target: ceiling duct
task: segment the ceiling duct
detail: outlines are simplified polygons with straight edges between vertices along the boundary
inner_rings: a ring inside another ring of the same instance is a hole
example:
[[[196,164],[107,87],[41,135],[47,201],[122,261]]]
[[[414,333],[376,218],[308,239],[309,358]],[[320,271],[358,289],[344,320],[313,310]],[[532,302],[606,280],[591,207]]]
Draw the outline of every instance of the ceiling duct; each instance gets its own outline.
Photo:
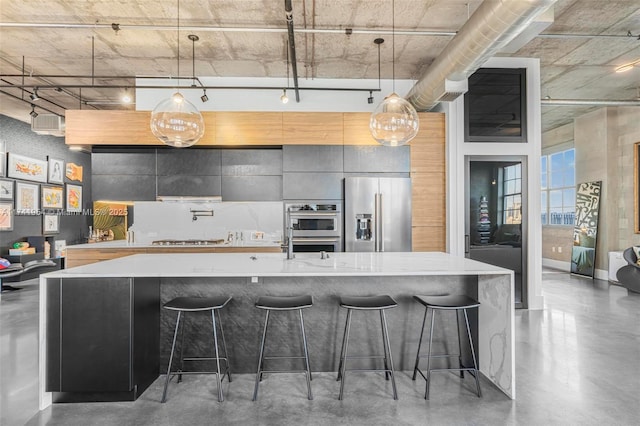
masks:
[[[32,116],[31,123],[31,130],[37,134],[43,135],[64,136],[65,132],[65,123],[64,118],[53,114],[39,114],[35,117]]]
[[[450,42],[445,49],[434,61],[416,83],[407,95],[407,99],[419,110],[431,110],[437,103],[445,100],[449,101],[456,98],[455,92],[447,92],[446,80],[458,82],[466,80],[474,72],[519,34],[541,13],[554,4],[556,0],[485,0]]]

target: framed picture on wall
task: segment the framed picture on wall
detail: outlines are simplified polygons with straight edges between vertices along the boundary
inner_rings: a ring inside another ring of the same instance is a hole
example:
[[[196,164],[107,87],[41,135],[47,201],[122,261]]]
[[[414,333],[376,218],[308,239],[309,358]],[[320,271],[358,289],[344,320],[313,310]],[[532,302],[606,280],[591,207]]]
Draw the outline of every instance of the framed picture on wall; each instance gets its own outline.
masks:
[[[60,216],[56,214],[43,214],[43,235],[58,234],[59,232]]]
[[[6,172],[5,170],[6,162],[6,144],[4,141],[0,141],[0,177],[5,176]]]
[[[5,179],[0,179],[0,200],[9,200],[13,201],[14,197],[14,182],[13,180]]]
[[[25,182],[16,182],[15,192],[16,192],[15,200],[16,204],[16,214],[23,215],[40,215],[39,185]]]
[[[8,161],[7,176],[13,178],[47,183],[47,162],[12,153],[8,153]]]
[[[82,186],[78,185],[68,184],[66,186],[66,210],[69,212],[82,212]]]
[[[6,202],[0,201],[0,231],[9,231],[13,230],[13,202]]]
[[[63,184],[63,181],[65,169],[65,161],[48,157],[48,182],[51,183]]]
[[[42,185],[42,209],[64,209],[63,200],[63,186],[54,186]]]
[[[640,233],[640,142],[636,142],[634,146],[634,177],[635,175],[634,184],[634,195],[635,217],[635,233]]]

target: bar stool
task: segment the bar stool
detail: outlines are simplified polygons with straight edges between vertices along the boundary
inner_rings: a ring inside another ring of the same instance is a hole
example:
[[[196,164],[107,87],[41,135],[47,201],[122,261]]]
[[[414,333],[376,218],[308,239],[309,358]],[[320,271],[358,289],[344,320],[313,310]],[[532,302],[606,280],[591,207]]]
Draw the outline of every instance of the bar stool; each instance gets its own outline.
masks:
[[[346,377],[346,371],[366,371],[371,372],[380,371],[384,371],[386,381],[390,376],[392,383],[394,401],[398,399],[392,358],[389,341],[385,310],[397,306],[396,300],[387,295],[382,295],[378,296],[346,296],[340,297],[340,307],[347,309],[347,315],[338,371],[337,381],[341,381],[340,389],[339,400],[343,399],[344,386]],[[351,323],[352,310],[378,310],[380,314],[384,353],[384,356],[348,356],[348,347]],[[347,370],[345,362],[349,359],[384,359],[384,369],[353,369]]]
[[[467,309],[476,308],[481,304],[478,301],[470,297],[463,295],[427,296],[416,295],[413,299],[425,306],[425,312],[420,337],[414,370],[412,379],[416,380],[416,374],[419,372],[426,381],[425,399],[429,399],[430,382],[430,375],[432,371],[459,371],[462,379],[464,376],[464,371],[469,371],[474,376],[476,383],[478,397],[481,397],[481,393],[478,375],[477,362],[467,314]],[[435,312],[438,310],[455,310],[457,329],[459,350],[459,354],[447,354],[431,355],[432,348]],[[473,361],[473,367],[464,367],[461,357],[461,345],[458,313],[461,309],[464,313],[465,323]],[[431,369],[431,358],[446,358],[449,357],[458,357],[459,363],[459,368],[453,368]],[[430,307],[432,311],[429,338],[429,348],[428,355],[424,356],[420,356],[420,351],[427,314]],[[427,358],[427,376],[419,369],[419,362],[420,358]]]
[[[262,336],[254,391],[252,400],[256,402],[258,393],[259,384],[262,379],[263,373],[281,373],[304,372],[306,377],[308,396],[309,401],[313,399],[310,382],[312,378],[311,374],[307,342],[304,325],[302,309],[311,307],[313,304],[312,296],[308,295],[300,296],[263,296],[259,298],[255,305],[256,308],[265,310],[266,312],[264,328]],[[300,319],[300,328],[303,346],[304,356],[264,356],[265,343],[269,319],[271,311],[290,311],[293,310],[298,310]],[[300,371],[292,370],[278,371],[280,370],[264,370],[264,360],[271,359],[305,359],[305,369]]]
[[[221,384],[226,374],[231,383],[230,367],[222,322],[219,311],[216,318],[216,312],[225,307],[232,298],[227,296],[217,296],[215,297],[178,297],[166,303],[163,307],[168,310],[178,311],[171,352],[164,388],[162,399],[163,404],[166,400],[168,385],[173,373],[177,373],[178,377],[178,383],[181,382],[183,374],[216,374],[216,378],[218,395],[218,401],[222,402],[224,398]],[[187,312],[200,312],[203,311],[211,311],[211,315],[213,328],[213,335],[215,350],[215,357],[184,357],[184,323],[182,326],[180,356],[180,370],[173,372],[171,371],[178,332],[180,325],[181,316],[185,313],[185,321]],[[216,360],[216,372],[184,372],[184,361],[195,361],[198,360]],[[224,348],[224,357],[220,357],[218,341],[217,323],[219,324],[222,341]],[[225,372],[221,374],[220,364],[220,360],[224,360],[226,364]]]

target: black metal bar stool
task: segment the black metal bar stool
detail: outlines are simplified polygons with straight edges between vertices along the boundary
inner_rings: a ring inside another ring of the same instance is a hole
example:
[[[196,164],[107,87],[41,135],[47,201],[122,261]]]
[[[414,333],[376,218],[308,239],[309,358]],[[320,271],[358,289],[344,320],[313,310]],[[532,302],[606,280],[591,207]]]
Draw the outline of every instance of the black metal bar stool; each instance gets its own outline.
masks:
[[[467,309],[476,308],[481,304],[478,301],[470,297],[463,295],[427,296],[423,296],[415,295],[414,299],[425,306],[425,311],[419,342],[413,376],[414,381],[418,372],[426,381],[425,399],[429,399],[430,381],[430,376],[432,371],[459,371],[462,379],[464,376],[464,371],[468,371],[474,376],[476,383],[478,398],[481,394],[478,374],[477,361],[468,320]],[[458,338],[459,354],[446,354],[432,355],[431,351],[432,349],[434,324],[435,312],[438,310],[451,310],[455,311]],[[469,341],[473,362],[473,367],[464,367],[461,356],[462,351],[459,327],[458,311],[462,310],[464,315],[467,334]],[[431,358],[447,358],[449,357],[458,357],[459,363],[459,368],[451,368],[431,369]],[[424,356],[420,356],[420,351],[427,315],[430,307],[432,311],[429,338],[429,348],[428,355]],[[426,376],[419,368],[419,362],[420,358],[427,358],[427,369]]]
[[[311,374],[307,342],[304,325],[302,309],[313,306],[312,296],[308,295],[301,296],[263,296],[259,298],[255,305],[255,307],[266,311],[265,322],[261,342],[254,392],[252,400],[256,401],[258,393],[259,384],[262,379],[263,373],[281,373],[304,372],[306,376],[308,395],[309,400],[313,399],[310,382],[312,378]],[[271,311],[290,311],[293,310],[298,310],[299,314],[301,335],[302,339],[304,356],[264,356],[265,343],[269,319]],[[300,371],[292,370],[264,370],[264,360],[271,359],[305,359],[305,369]]]
[[[390,346],[385,311],[387,309],[397,307],[396,301],[388,295],[381,295],[379,296],[354,296],[350,297],[344,296],[340,298],[340,307],[347,309],[347,316],[342,346],[337,380],[341,382],[340,389],[339,400],[343,399],[344,386],[346,377],[346,371],[366,371],[371,372],[380,371],[384,371],[386,380],[392,379],[393,396],[394,400],[398,399],[394,374],[394,370]],[[352,311],[354,310],[378,310],[380,314],[384,354],[383,356],[348,356],[348,348]],[[384,359],[384,369],[353,369],[347,370],[345,362],[349,359]]]
[[[215,374],[218,394],[218,401],[222,402],[224,398],[221,384],[226,374],[231,383],[230,369],[224,332],[222,321],[219,311],[216,318],[216,312],[225,307],[232,298],[227,296],[217,296],[215,297],[181,297],[175,298],[164,305],[165,309],[176,311],[178,312],[165,384],[162,399],[163,404],[166,400],[168,385],[173,373],[177,373],[178,377],[178,384],[181,380],[183,374]],[[178,331],[180,327],[181,317],[184,312],[186,321],[186,312],[200,312],[202,311],[211,311],[211,315],[213,328],[213,336],[215,351],[215,357],[184,357],[184,323],[182,326],[180,356],[180,370],[171,372]],[[204,372],[184,372],[184,361],[196,361],[199,360],[216,360],[216,371],[212,372],[202,371]],[[218,340],[217,323],[220,327],[220,333],[224,349],[224,357],[220,357]],[[220,364],[220,360],[224,360],[226,364],[225,373],[221,372]]]

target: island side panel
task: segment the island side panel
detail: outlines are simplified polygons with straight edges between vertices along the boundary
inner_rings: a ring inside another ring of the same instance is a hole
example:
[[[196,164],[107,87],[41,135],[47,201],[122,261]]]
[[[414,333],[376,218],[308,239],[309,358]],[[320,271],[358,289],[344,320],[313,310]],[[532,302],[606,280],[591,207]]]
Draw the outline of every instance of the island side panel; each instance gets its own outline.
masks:
[[[161,282],[161,303],[165,303],[175,297],[192,296],[228,295],[234,298],[221,312],[233,373],[255,373],[265,312],[254,307],[255,302],[260,295],[289,295],[312,294],[315,306],[303,310],[311,361],[312,371],[337,371],[340,350],[346,317],[346,310],[339,308],[339,295],[369,295],[390,294],[400,306],[386,311],[394,363],[397,370],[411,371],[413,367],[425,308],[413,300],[414,294],[465,294],[477,298],[477,276],[419,276],[377,277],[307,277],[261,278],[258,284],[251,284],[249,278],[163,278]],[[276,312],[271,315],[266,350],[268,354],[300,355],[301,347],[298,314],[294,312]],[[363,312],[353,313],[349,353],[354,355],[383,354],[379,313],[377,311]],[[185,323],[185,354],[210,357],[213,352],[210,314],[191,313]],[[436,333],[434,337],[434,351],[457,352],[457,343],[455,316],[445,314],[436,317]],[[160,367],[166,372],[176,317],[175,312],[164,310],[161,315]],[[293,367],[300,369],[301,365],[293,365],[284,361],[274,361],[270,368],[282,369]],[[372,368],[375,362],[353,361],[353,368]],[[377,361],[376,367],[381,367],[381,362]]]
[[[479,332],[478,336],[479,350],[479,364],[481,372],[500,389],[511,398],[515,400],[515,338],[514,334],[515,324],[514,289],[513,274],[509,275],[487,275],[478,277],[478,296],[481,306],[479,313]]]

